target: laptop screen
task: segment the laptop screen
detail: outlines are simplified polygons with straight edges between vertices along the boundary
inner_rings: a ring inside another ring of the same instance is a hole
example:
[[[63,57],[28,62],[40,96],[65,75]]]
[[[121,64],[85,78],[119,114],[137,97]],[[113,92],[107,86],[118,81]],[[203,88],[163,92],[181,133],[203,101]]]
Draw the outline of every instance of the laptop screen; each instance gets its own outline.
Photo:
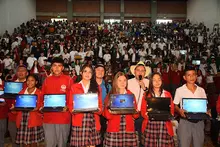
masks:
[[[183,105],[182,105],[184,110],[188,111],[186,112],[201,113],[206,113],[207,111],[207,99],[202,99],[204,98],[199,99],[195,98],[183,98]]]
[[[25,95],[17,95],[16,98],[15,108],[18,107],[22,108],[26,108],[31,107],[29,108],[34,108],[36,107],[37,95],[29,95],[23,94]]]
[[[74,109],[89,109],[98,108],[98,94],[96,93],[90,93],[88,94],[77,94],[73,95],[74,103]]]
[[[133,108],[134,106],[134,95],[132,94],[113,94],[110,96],[112,101],[111,106],[113,108]]]
[[[170,106],[171,102],[170,98],[166,97],[153,97],[151,98],[146,98],[147,103],[148,107],[147,105],[147,110],[148,112],[163,111],[170,111]]]
[[[49,95],[44,95],[44,107],[65,107],[66,105],[66,95],[64,94],[51,94]]]
[[[21,91],[23,87],[23,83],[19,82],[5,82],[4,87],[4,93],[7,94],[17,94]]]

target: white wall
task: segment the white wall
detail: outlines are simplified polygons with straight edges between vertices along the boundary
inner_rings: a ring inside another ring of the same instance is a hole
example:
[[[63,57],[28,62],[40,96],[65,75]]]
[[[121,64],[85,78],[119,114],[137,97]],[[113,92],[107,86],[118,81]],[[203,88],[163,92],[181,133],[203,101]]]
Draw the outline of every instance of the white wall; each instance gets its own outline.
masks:
[[[1,35],[7,30],[8,30],[10,34],[14,29],[15,28],[19,26],[24,22],[26,22],[31,19],[36,19],[36,0],[0,0],[0,35]]]
[[[202,22],[208,27],[212,30],[215,23],[220,23],[220,0],[188,0],[187,3],[187,18],[191,20],[194,23],[198,23]]]

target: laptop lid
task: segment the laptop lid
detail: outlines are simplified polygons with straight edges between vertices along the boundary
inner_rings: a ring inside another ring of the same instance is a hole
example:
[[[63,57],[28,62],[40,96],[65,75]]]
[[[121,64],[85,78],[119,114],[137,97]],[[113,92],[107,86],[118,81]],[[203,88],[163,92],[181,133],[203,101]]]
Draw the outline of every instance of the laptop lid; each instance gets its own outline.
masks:
[[[58,107],[65,107],[66,105],[66,95],[64,94],[45,94],[44,97],[44,107],[49,107],[53,108]]]
[[[113,108],[129,108],[133,109],[134,107],[134,95],[132,94],[112,94],[110,95],[111,103],[110,107]]]
[[[74,105],[74,111],[87,110],[98,110],[98,94],[96,93],[88,93],[86,94],[77,94],[73,95]]]
[[[17,94],[21,91],[23,87],[23,83],[21,82],[5,82],[4,85],[4,94]]]
[[[36,108],[37,100],[37,95],[33,95],[23,94],[22,95],[20,94],[16,96],[15,107],[16,108]]]
[[[169,97],[153,97],[151,98],[146,98],[147,103],[148,107],[147,105],[147,111],[150,112],[170,112],[170,109],[171,101]]]
[[[207,111],[207,99],[203,98],[183,98],[182,101],[182,108],[188,112],[189,113],[206,113]]]

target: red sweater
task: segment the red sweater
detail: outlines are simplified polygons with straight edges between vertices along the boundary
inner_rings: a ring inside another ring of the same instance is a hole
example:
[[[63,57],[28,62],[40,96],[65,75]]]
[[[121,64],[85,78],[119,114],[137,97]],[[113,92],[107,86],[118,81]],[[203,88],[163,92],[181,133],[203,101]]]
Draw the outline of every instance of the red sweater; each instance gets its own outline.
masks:
[[[6,103],[4,106],[0,106],[0,119],[6,119],[8,116],[8,107]],[[0,89],[3,89],[4,85],[3,87],[4,83],[3,82],[1,86],[0,84]],[[1,98],[1,97],[0,96],[0,98]]]
[[[9,111],[8,114],[8,120],[11,121],[15,122],[16,120],[16,114],[13,113]],[[15,99],[8,99],[4,100],[6,101],[8,107],[8,111],[12,106],[12,104],[15,105]],[[27,87],[26,81],[25,83],[24,81],[23,88],[23,89]]]
[[[41,126],[42,126],[43,120],[43,115],[38,111],[34,111],[30,112],[30,114],[28,120],[28,128],[32,127]],[[19,111],[15,114],[17,114],[16,120],[16,124],[17,128],[20,128],[21,123],[22,119],[22,113],[23,112]],[[40,99],[42,98],[41,96],[41,92],[38,88],[35,93],[36,94],[38,99],[37,100],[37,108],[39,109],[41,106]],[[20,93],[20,94],[24,94],[24,93],[26,89],[27,88],[23,89]]]
[[[73,82],[72,83],[72,79],[68,76],[64,75],[56,76],[52,75],[52,76],[47,77],[44,82],[42,86],[42,96],[45,94],[66,94],[66,105],[68,105],[69,98],[68,94],[71,86]],[[44,115],[43,121],[44,123],[53,124],[69,124],[71,119],[71,116],[69,112],[45,112]],[[43,105],[43,101],[44,99],[42,97],[41,105]]]
[[[110,113],[108,108],[106,107],[105,107],[103,115],[105,116],[108,121],[107,126],[107,132],[119,132],[120,124],[121,115],[112,114]],[[134,119],[138,118],[139,116],[138,112],[137,114],[130,115],[130,114],[125,116],[126,122],[126,132],[135,132],[134,121]],[[109,96],[108,94],[105,100],[105,106],[109,105],[108,104]],[[127,94],[133,94],[128,90],[127,90]],[[137,105],[135,100],[135,107],[137,110]]]
[[[220,94],[217,101],[216,109],[218,114],[220,114]]]
[[[84,90],[81,84],[82,83],[76,83],[71,86],[69,102],[69,109],[71,113],[74,108],[73,107],[73,95],[76,94],[84,94]],[[100,111],[99,112],[95,112],[94,115],[96,127],[96,130],[100,130],[101,128],[100,124],[99,115],[103,114],[102,113],[102,103],[101,92],[101,88],[99,87],[98,97],[99,107]],[[83,113],[72,113],[72,126],[77,126],[82,127],[83,115]]]
[[[146,113],[147,107],[146,109],[147,105],[147,102],[145,98],[146,96],[146,94],[145,94],[142,99],[141,110],[141,114],[144,119],[144,120],[142,124],[142,132],[144,132],[146,127],[147,127],[148,121],[148,116],[147,118]],[[169,135],[172,136],[174,135],[173,129],[171,121],[166,121],[166,125]],[[164,90],[165,96],[166,97],[170,97],[171,99],[171,112],[174,116],[174,106],[171,94],[167,91]],[[148,96],[147,98],[149,98]]]

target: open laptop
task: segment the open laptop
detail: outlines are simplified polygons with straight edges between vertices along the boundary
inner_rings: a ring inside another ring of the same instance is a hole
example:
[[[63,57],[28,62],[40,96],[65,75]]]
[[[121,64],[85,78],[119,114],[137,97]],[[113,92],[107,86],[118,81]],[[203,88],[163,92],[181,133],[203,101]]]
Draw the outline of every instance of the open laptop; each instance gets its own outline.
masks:
[[[98,94],[96,93],[89,93],[85,94],[77,94],[73,95],[73,99],[74,103],[73,109],[74,111],[72,112],[93,112],[98,111]]]
[[[151,98],[146,98],[147,104],[147,109],[149,120],[154,121],[163,121],[172,120],[173,118],[172,113],[171,115],[171,110],[170,105],[171,107],[171,102],[170,98],[166,97],[153,97]]]
[[[42,111],[47,112],[59,112],[63,111],[64,107],[66,107],[66,94],[45,94],[44,97],[44,106],[42,110]]]
[[[194,120],[201,120],[210,119],[210,117],[206,114],[207,110],[207,99],[203,98],[183,98],[182,101],[182,108],[186,111],[185,116],[186,114],[187,119]]]
[[[192,64],[195,65],[199,66],[201,62],[200,60],[192,60]]]
[[[23,86],[23,83],[21,82],[5,82],[4,85],[4,94],[0,96],[3,98],[11,99],[15,99],[17,94],[22,90]]]
[[[37,95],[36,95],[20,94],[16,96],[15,107],[14,105],[14,110],[23,111],[30,111],[36,108],[37,104]]]
[[[133,94],[111,94],[110,97],[110,110],[114,112],[114,114],[132,114],[136,113],[135,106],[134,108],[134,103],[135,99]]]

